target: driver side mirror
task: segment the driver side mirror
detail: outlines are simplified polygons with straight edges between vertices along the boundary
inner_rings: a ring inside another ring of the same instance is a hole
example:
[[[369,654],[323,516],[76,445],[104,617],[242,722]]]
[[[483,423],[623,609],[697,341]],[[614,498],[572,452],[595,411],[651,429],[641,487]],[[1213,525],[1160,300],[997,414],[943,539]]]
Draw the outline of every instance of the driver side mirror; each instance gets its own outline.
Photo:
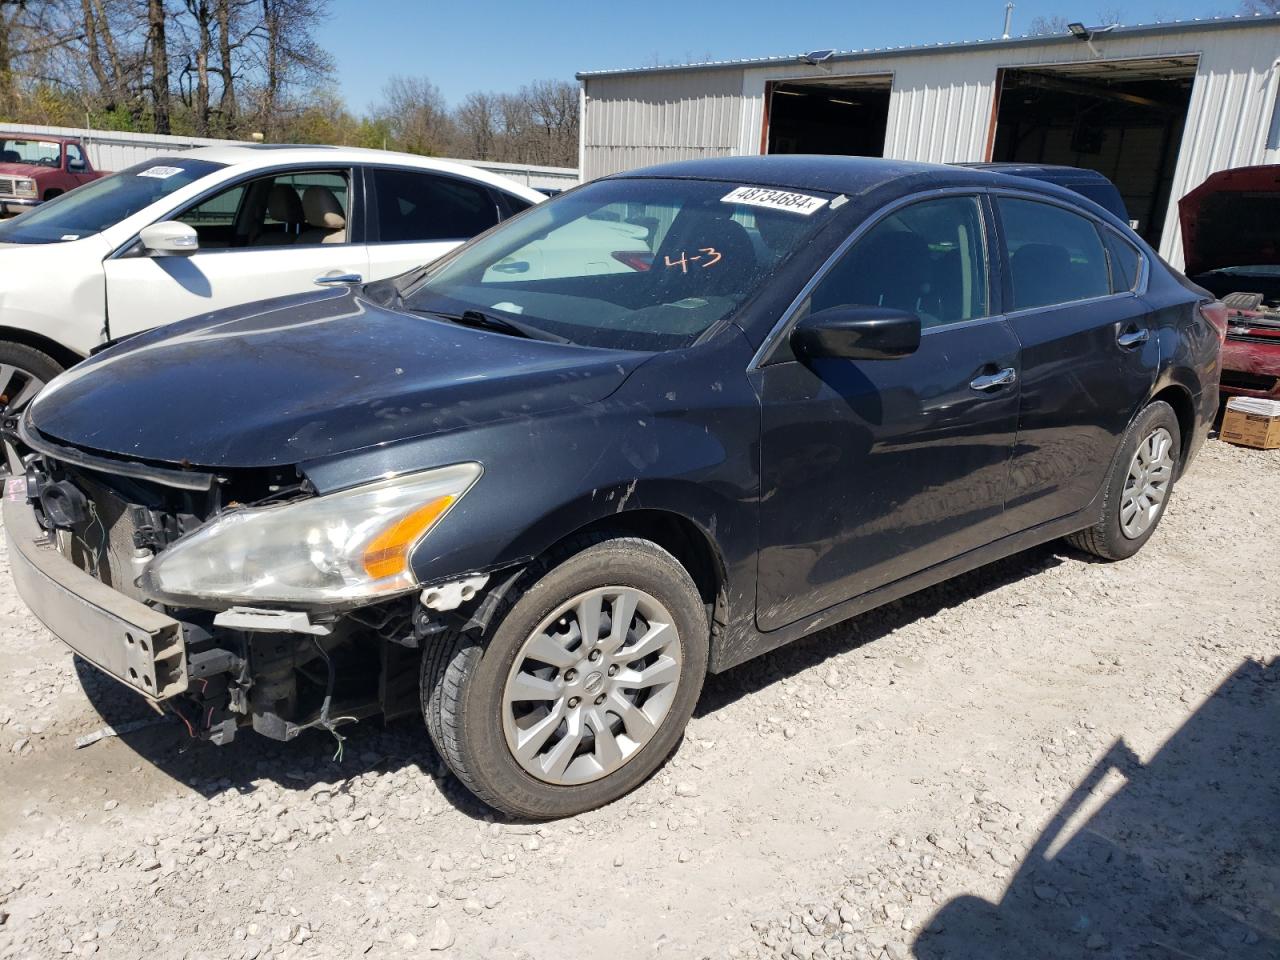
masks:
[[[164,221],[144,227],[139,233],[139,241],[146,252],[155,257],[178,256],[187,256],[199,251],[199,240],[195,229],[188,225],[177,221]]]
[[[874,360],[894,359],[912,354],[918,349],[921,338],[921,321],[917,315],[905,311],[875,306],[841,305],[810,314],[796,324],[789,337],[792,349],[800,360],[824,358]]]

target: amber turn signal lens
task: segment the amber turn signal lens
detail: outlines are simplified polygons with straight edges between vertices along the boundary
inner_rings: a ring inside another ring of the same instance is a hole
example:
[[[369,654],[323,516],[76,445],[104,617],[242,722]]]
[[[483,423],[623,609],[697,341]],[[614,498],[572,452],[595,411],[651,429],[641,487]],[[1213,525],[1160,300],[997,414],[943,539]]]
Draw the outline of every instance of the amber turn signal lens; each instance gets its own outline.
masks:
[[[380,579],[395,575],[403,571],[408,561],[408,551],[448,508],[454,500],[454,496],[446,495],[431,501],[406,515],[383,531],[369,543],[364,552],[362,560],[365,571],[371,578]]]

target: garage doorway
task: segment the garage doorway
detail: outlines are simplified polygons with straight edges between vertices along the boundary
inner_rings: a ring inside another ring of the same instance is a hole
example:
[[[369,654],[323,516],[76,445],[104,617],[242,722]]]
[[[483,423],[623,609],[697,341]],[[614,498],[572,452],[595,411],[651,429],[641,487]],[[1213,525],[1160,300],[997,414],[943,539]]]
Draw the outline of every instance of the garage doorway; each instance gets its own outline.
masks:
[[[1083,167],[1100,172],[1115,183],[1141,236],[1157,247],[1170,199],[1170,192],[1197,64],[1196,55],[1123,61],[1099,61],[1001,70],[992,160]]]
[[[767,87],[764,152],[771,154],[824,154],[883,157],[892,82],[891,73],[842,77],[825,77],[813,80],[773,81]]]

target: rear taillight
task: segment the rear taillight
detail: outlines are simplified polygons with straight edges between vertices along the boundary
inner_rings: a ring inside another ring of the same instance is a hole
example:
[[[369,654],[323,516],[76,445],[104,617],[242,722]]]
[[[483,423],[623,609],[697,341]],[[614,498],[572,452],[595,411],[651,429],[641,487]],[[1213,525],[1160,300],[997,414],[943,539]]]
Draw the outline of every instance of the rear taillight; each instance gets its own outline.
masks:
[[[1216,300],[1201,303],[1199,309],[1202,316],[1217,332],[1220,342],[1225,341],[1229,323],[1229,312],[1227,306],[1221,302]]]
[[[646,251],[641,252],[633,251],[614,251],[611,256],[621,263],[638,272],[648,271],[651,267],[653,255]]]

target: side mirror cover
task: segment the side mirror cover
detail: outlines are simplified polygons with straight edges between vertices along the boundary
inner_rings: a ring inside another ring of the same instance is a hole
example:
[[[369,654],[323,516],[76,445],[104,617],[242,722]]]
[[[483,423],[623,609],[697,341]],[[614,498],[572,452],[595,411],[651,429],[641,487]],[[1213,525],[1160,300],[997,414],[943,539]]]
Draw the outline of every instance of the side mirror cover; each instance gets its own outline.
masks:
[[[794,353],[802,360],[824,358],[874,360],[896,359],[913,353],[919,348],[921,337],[921,322],[918,316],[906,311],[874,306],[844,305],[823,310],[809,315],[797,323],[791,332],[790,341]]]
[[[139,234],[139,240],[147,253],[155,257],[174,256],[189,256],[199,250],[199,240],[196,231],[189,225],[175,221],[164,221],[143,227]]]

